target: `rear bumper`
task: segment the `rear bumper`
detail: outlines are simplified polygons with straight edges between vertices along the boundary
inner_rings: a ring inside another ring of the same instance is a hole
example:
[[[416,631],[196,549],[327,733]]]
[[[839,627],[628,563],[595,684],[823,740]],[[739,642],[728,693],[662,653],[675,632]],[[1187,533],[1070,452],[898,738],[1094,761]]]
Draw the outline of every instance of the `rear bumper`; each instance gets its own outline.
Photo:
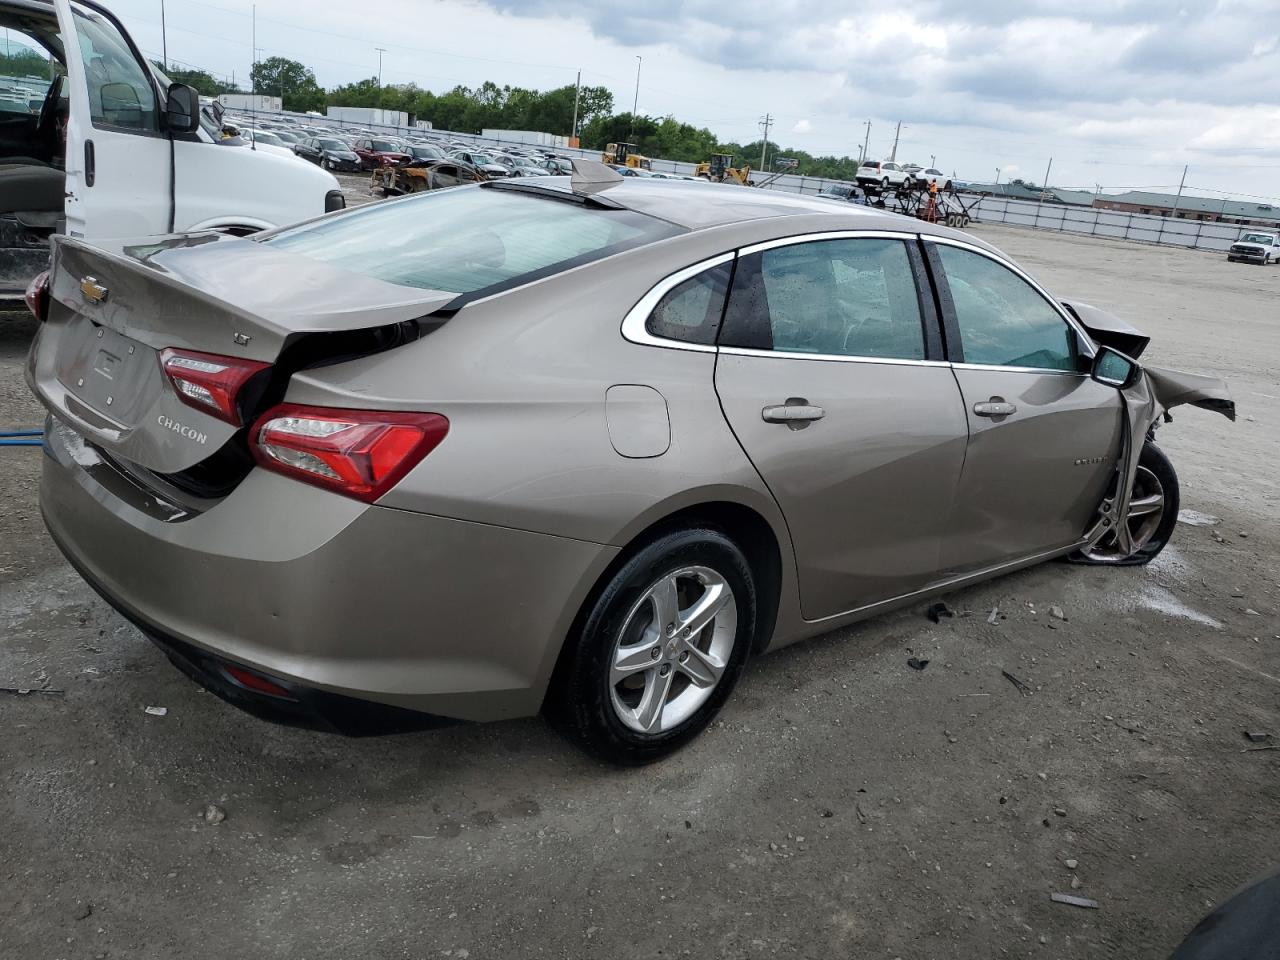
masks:
[[[179,520],[160,518],[116,496],[101,472],[114,469],[64,445],[63,429],[49,432],[40,495],[42,512],[53,539],[84,578],[130,620],[202,675],[202,683],[243,706],[250,698],[218,688],[221,664],[240,664],[299,689],[303,706],[332,702],[325,695],[364,700],[453,719],[492,720],[538,713],[559,649],[580,604],[617,549],[575,540],[361,504],[257,469],[228,497],[203,513]]]

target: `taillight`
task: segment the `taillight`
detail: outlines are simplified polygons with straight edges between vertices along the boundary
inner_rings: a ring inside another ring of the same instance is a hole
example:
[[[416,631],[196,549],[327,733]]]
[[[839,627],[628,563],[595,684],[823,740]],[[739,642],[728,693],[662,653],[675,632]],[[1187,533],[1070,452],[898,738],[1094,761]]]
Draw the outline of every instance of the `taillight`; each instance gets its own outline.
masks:
[[[166,348],[160,354],[162,368],[185,404],[238,427],[242,421],[237,402],[237,393],[256,374],[271,366],[267,363],[201,352]]]
[[[262,467],[369,503],[378,500],[446,437],[450,424],[444,416],[432,413],[398,413],[295,405],[285,403],[270,409],[254,425],[250,434],[250,447],[255,458]]]
[[[30,282],[25,292],[24,299],[28,308],[36,319],[40,322],[47,320],[50,299],[49,286],[50,275],[48,271],[43,271],[35,276]]]

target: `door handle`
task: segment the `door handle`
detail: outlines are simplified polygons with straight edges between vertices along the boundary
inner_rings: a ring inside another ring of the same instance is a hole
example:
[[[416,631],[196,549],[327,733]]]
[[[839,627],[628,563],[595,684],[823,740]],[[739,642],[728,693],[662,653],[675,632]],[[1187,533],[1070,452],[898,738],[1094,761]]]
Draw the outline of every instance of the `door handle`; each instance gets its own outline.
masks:
[[[825,415],[825,411],[822,407],[808,404],[805,400],[798,398],[793,398],[788,400],[786,404],[768,406],[762,409],[762,419],[766,422],[772,423],[801,424],[822,419]]]
[[[1016,405],[1006,401],[1002,397],[992,396],[989,401],[975,403],[973,407],[974,413],[979,416],[994,418],[1006,417],[1016,412]]]
[[[90,187],[94,186],[96,175],[95,148],[92,139],[86,139],[84,142],[84,151],[85,169],[84,178],[86,187]]]

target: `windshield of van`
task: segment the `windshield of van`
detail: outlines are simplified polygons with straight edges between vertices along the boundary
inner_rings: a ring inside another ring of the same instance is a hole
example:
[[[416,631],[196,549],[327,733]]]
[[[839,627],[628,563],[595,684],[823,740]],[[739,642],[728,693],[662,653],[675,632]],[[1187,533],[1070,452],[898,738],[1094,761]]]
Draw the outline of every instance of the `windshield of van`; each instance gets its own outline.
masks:
[[[286,229],[260,241],[341,268],[393,283],[462,294],[525,281],[542,272],[567,268],[683,232],[669,223],[628,210],[600,210],[569,199],[556,199],[489,187],[465,186],[426,193],[391,203],[370,205],[341,216]]]

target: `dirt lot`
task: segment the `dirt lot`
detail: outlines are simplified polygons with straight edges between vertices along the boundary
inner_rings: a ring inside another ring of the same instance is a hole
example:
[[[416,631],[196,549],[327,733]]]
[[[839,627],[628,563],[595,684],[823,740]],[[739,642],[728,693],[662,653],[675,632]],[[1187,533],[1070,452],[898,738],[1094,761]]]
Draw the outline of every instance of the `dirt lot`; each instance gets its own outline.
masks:
[[[1175,543],[1151,568],[1114,570],[1051,564],[948,597],[962,616],[933,626],[919,609],[880,619],[756,661],[715,727],[676,758],[647,769],[620,772],[590,762],[536,720],[360,740],[272,726],[238,713],[195,687],[76,578],[44,535],[35,501],[39,450],[0,448],[0,685],[63,688],[65,696],[0,694],[0,954],[7,958],[812,957],[816,958],[1163,957],[1210,906],[1280,859],[1280,751],[1246,752],[1245,729],[1280,734],[1280,492],[1275,465],[1280,461],[1280,269],[1230,264],[1215,255],[977,226],[1057,290],[1117,311],[1154,335],[1151,362],[1229,377],[1241,409],[1238,423],[1186,408],[1159,435],[1182,475],[1184,506],[1222,519],[1217,526],[1180,525]],[[0,321],[0,430],[41,419],[20,378],[30,323]],[[1097,899],[1097,911],[1050,903],[1056,890]],[[213,827],[199,817],[209,802],[226,809],[226,821]],[[1022,697],[1001,670],[1027,681],[1034,693]],[[932,661],[922,673],[906,668],[911,655]]]

